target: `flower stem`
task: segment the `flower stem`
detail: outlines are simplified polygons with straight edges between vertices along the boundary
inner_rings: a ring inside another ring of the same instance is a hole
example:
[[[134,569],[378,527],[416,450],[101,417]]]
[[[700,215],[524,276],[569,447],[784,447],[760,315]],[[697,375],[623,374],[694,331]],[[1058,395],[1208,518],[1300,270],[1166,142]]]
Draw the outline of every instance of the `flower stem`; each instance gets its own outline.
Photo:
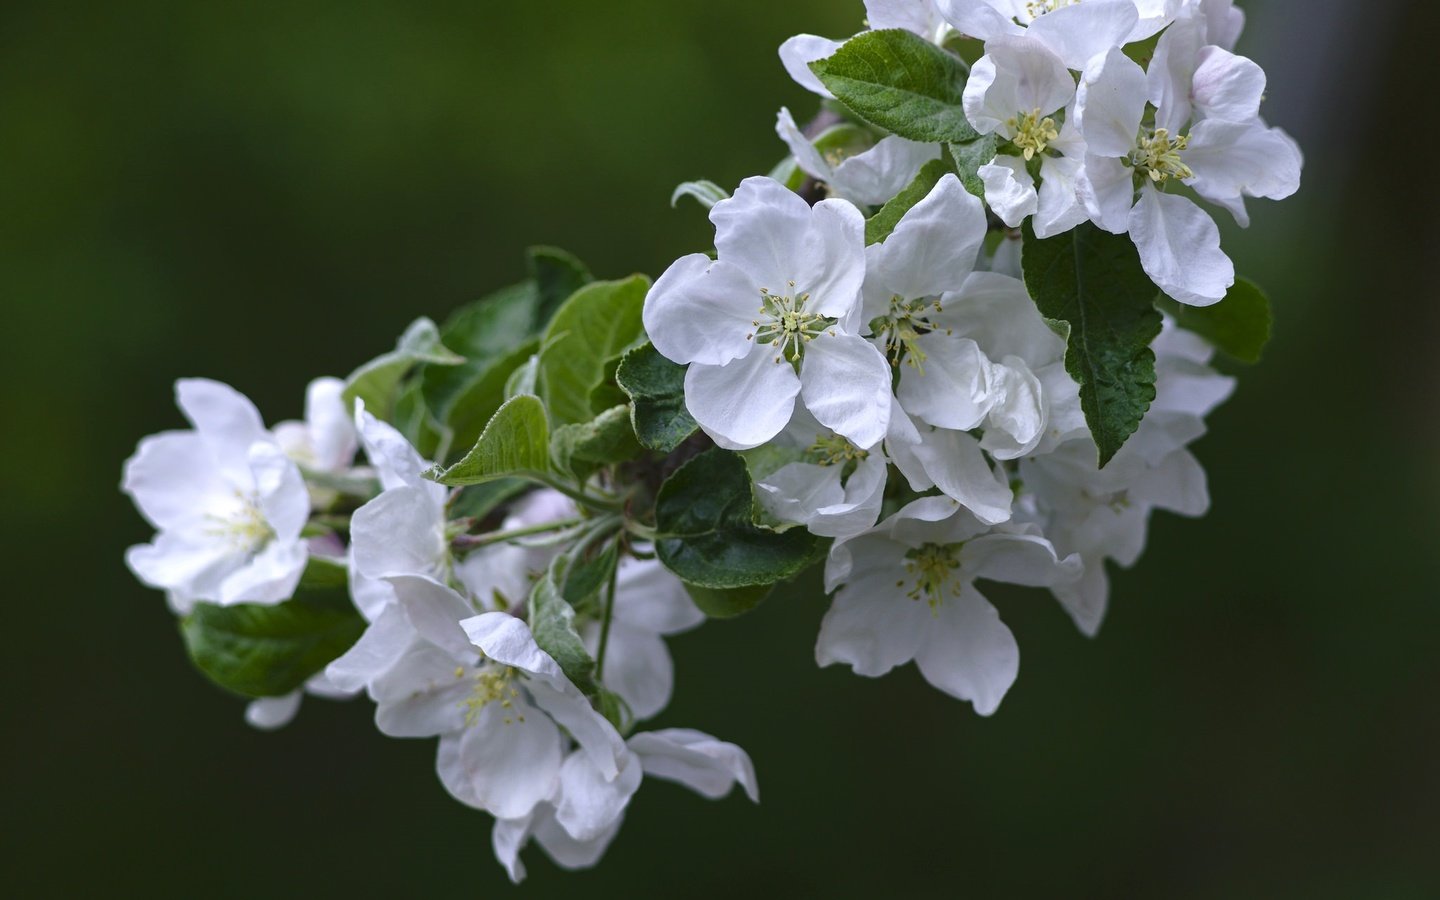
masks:
[[[460,535],[452,540],[452,547],[459,551],[469,551],[496,544],[503,543],[528,536],[547,533],[583,525],[587,520],[580,518],[571,518],[482,535]]]
[[[611,573],[606,590],[600,638],[596,659],[596,677],[603,681],[604,666],[618,581],[618,567]]]

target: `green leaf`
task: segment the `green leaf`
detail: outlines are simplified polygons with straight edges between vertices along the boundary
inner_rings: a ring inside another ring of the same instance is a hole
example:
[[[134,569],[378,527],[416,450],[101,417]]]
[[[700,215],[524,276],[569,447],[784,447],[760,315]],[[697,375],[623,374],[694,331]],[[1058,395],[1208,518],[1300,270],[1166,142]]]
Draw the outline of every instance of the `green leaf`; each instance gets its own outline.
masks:
[[[446,423],[452,432],[452,447],[464,449],[473,446],[494,414],[509,397],[507,385],[512,375],[525,366],[538,349],[538,340],[533,338],[518,345],[507,353],[496,358],[457,394],[449,408]]]
[[[710,209],[723,200],[729,199],[730,195],[728,191],[713,182],[706,180],[686,181],[677,186],[672,193],[670,204],[673,209],[683,197],[692,197],[706,209]]]
[[[963,95],[967,74],[960,60],[919,36],[901,28],[864,32],[845,43],[832,57],[810,63],[811,69],[838,99],[865,120],[902,137],[921,142],[967,142],[978,136],[963,112]]]
[[[449,468],[435,467],[426,473],[427,478],[449,486],[468,486],[507,477],[544,477],[549,471],[549,429],[544,406],[538,398],[530,395],[521,395],[510,400],[500,407],[474,446],[464,458]]]
[[[794,576],[811,564],[817,540],[799,528],[782,534],[758,528],[752,521],[753,489],[743,460],[734,453],[714,448],[688,461],[661,486],[656,499],[657,555],[666,566],[688,584],[705,588],[730,589],[768,585]]]
[[[523,492],[534,486],[523,479],[500,479],[469,486],[461,490],[458,497],[448,506],[451,519],[462,518],[472,518],[478,521],[484,519],[503,504]]]
[[[632,425],[640,443],[649,448],[664,453],[673,451],[699,428],[685,405],[684,384],[686,368],[664,357],[651,344],[647,343],[628,352],[624,357],[616,374],[617,382],[632,402]]]
[[[730,589],[719,589],[707,588],[686,584],[685,588],[696,605],[707,617],[717,619],[733,618],[751,611],[757,607],[769,596],[773,589],[773,585],[767,585]]]
[[[589,284],[568,299],[555,315],[543,339],[536,386],[555,424],[588,422],[603,410],[591,408],[590,395],[605,379],[607,363],[642,337],[641,310],[651,282],[643,276],[637,275],[625,280]]]
[[[1022,264],[1025,284],[1044,318],[1069,325],[1065,368],[1080,387],[1081,406],[1099,452],[1099,465],[1104,468],[1139,426],[1155,397],[1155,357],[1150,345],[1162,328],[1162,319],[1154,304],[1156,288],[1144,271],[1133,243],[1128,236],[1107,234],[1088,222],[1065,234],[1046,240],[1038,240],[1029,221],[1025,222]]]
[[[866,222],[865,239],[867,245],[882,243],[891,235],[905,214],[927,197],[944,175],[951,172],[952,168],[946,161],[936,159],[926,163],[913,181],[871,218]]]
[[[630,410],[627,404],[607,410],[588,423],[562,425],[553,432],[551,438],[551,457],[557,469],[574,473],[583,479],[600,467],[633,459],[642,452],[630,422]]]
[[[530,596],[530,627],[537,645],[554,659],[576,687],[588,695],[593,695],[597,687],[594,680],[596,663],[590,656],[574,626],[575,611],[565,599],[559,586],[564,581],[564,556],[557,559],[544,576],[538,580]]]
[[[297,689],[356,642],[367,625],[348,598],[344,565],[312,557],[294,598],[278,605],[242,604],[227,606],[200,603],[180,621],[180,629],[193,663],[215,684],[247,697],[283,696]]]
[[[614,539],[605,542],[599,553],[588,559],[576,560],[568,569],[563,580],[562,597],[574,607],[580,607],[596,599],[615,574],[618,563],[618,543]]]
[[[1270,302],[1265,292],[1251,281],[1242,277],[1238,279],[1221,302],[1210,307],[1195,307],[1183,305],[1168,297],[1162,297],[1161,305],[1180,326],[1201,336],[1222,352],[1243,363],[1254,364],[1259,362],[1272,335],[1273,319]]]
[[[439,331],[433,322],[427,318],[420,318],[410,325],[397,343],[396,349],[367,363],[349,376],[342,398],[347,408],[351,408],[357,398],[363,400],[368,411],[378,418],[387,420],[392,415],[404,376],[419,363],[452,367],[463,363],[464,358],[453,353],[443,344]]]
[[[541,246],[530,248],[527,252],[528,265],[538,297],[536,327],[544,327],[565,301],[587,284],[594,280],[588,268],[575,256],[559,248]]]
[[[448,442],[446,426],[435,419],[423,396],[422,382],[420,378],[409,378],[396,401],[391,423],[424,458],[433,458],[442,445]]]
[[[988,134],[969,142],[952,144],[948,147],[956,171],[967,191],[973,195],[983,200],[985,195],[984,184],[978,173],[980,167],[990,164],[995,159],[997,148],[997,137],[993,134]]]

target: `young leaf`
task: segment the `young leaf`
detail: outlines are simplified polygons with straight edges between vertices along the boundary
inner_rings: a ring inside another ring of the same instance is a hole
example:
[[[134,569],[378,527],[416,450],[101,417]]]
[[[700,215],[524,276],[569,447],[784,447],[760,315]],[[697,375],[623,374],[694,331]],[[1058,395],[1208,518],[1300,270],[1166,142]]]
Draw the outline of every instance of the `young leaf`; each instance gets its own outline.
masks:
[[[630,410],[628,406],[616,406],[602,413],[590,422],[582,424],[568,424],[558,427],[551,436],[551,455],[557,469],[574,473],[582,479],[601,466],[625,461],[638,456],[641,450],[630,422]]]
[[[902,28],[864,32],[845,43],[832,57],[810,63],[812,70],[837,99],[867,121],[900,136],[920,142],[967,142],[978,136],[963,112],[962,101],[967,74],[963,64],[955,57],[926,40]]]
[[[464,458],[449,468],[435,467],[426,473],[427,478],[449,486],[468,486],[506,477],[542,476],[549,472],[549,429],[544,406],[537,397],[522,394],[510,400],[500,407],[474,446]]]
[[[345,567],[313,556],[294,598],[277,605],[243,604],[224,606],[200,603],[179,624],[192,662],[212,681],[222,688],[250,697],[282,696],[295,690],[352,646],[367,626],[352,604],[345,589]]]
[[[507,353],[496,358],[454,397],[445,420],[452,433],[452,447],[463,448],[473,446],[494,414],[509,397],[507,385],[511,376],[528,362],[538,349],[538,339],[529,339]]]
[[[456,311],[441,329],[441,337],[447,347],[466,358],[462,364],[446,368],[426,367],[423,373],[423,392],[427,404],[438,419],[449,422],[456,406],[477,381],[484,379],[499,361],[510,356],[515,348],[533,337],[537,329],[539,294],[533,281],[527,281],[497,291]]]
[[[773,589],[773,585],[767,585],[730,589],[719,589],[707,588],[686,584],[685,588],[697,607],[709,618],[718,619],[733,618],[751,611],[757,607],[769,596]]]
[[[1207,307],[1185,306],[1167,297],[1162,298],[1161,306],[1180,326],[1201,336],[1222,352],[1243,363],[1254,364],[1259,362],[1271,337],[1273,320],[1269,299],[1263,290],[1244,277],[1238,279],[1221,303]]]
[[[466,487],[460,491],[459,496],[448,506],[451,518],[470,518],[481,520],[487,517],[504,503],[534,486],[521,479],[500,479]]]
[[[618,384],[631,400],[631,419],[635,434],[644,446],[663,453],[670,453],[698,429],[697,422],[690,415],[685,404],[684,389],[685,368],[665,358],[651,344],[647,343],[625,354],[616,375]]]
[[[1057,237],[1039,241],[1028,220],[1025,224],[1022,263],[1025,284],[1043,317],[1069,325],[1066,370],[1080,386],[1081,406],[1099,452],[1099,465],[1104,468],[1138,427],[1155,397],[1155,357],[1150,345],[1162,328],[1162,319],[1153,302],[1157,290],[1144,271],[1133,243],[1127,236],[1109,234],[1088,223]]]
[[[618,543],[614,540],[605,542],[600,552],[592,558],[575,561],[564,574],[562,595],[567,603],[579,607],[596,598],[607,585],[616,572],[618,561]]]
[[[947,162],[937,159],[926,163],[912,182],[885,205],[866,223],[865,238],[867,245],[881,243],[889,237],[905,214],[928,196],[942,177],[953,170]]]
[[[689,585],[724,590],[768,585],[794,576],[811,564],[817,540],[800,528],[782,534],[761,529],[752,522],[752,486],[743,460],[733,453],[715,448],[688,461],[661,486],[656,500],[657,554],[663,564]]]
[[[382,419],[388,419],[393,412],[395,402],[400,392],[400,382],[411,369],[421,363],[453,367],[464,362],[464,358],[450,351],[442,342],[439,331],[429,318],[420,318],[410,325],[398,342],[395,350],[376,358],[355,371],[349,377],[342,398],[349,410],[357,398],[363,400],[368,411]]]
[[[596,665],[574,627],[575,611],[563,596],[559,585],[564,579],[563,557],[560,557],[536,583],[530,598],[530,623],[533,636],[538,646],[552,657],[575,686],[588,695],[593,695],[597,687],[594,678]]]
[[[674,209],[683,197],[692,197],[706,209],[711,209],[718,203],[730,197],[729,192],[713,182],[706,180],[684,182],[677,186],[671,197],[670,204]]]
[[[530,248],[527,252],[528,265],[538,298],[536,327],[544,327],[566,300],[594,279],[587,267],[575,256],[559,248],[541,246]]]
[[[650,283],[646,277],[637,275],[623,281],[595,282],[584,287],[565,302],[551,322],[542,342],[536,387],[556,424],[588,422],[603,410],[591,408],[590,395],[605,378],[607,363],[637,341],[643,333],[641,311]]]

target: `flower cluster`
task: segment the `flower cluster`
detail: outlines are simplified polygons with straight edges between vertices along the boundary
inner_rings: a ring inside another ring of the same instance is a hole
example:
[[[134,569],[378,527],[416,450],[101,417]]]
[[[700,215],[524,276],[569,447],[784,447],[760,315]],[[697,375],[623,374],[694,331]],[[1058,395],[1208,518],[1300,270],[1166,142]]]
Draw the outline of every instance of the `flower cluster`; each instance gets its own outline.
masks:
[[[604,852],[645,776],[681,782],[707,797],[758,792],[750,760],[741,748],[688,728],[639,729],[666,709],[675,685],[666,637],[749,610],[821,559],[830,608],[818,626],[816,659],[874,677],[913,661],[931,685],[992,715],[1018,675],[1019,646],[979,581],[1045,589],[1089,636],[1107,612],[1110,561],[1126,568],[1140,559],[1152,510],[1199,517],[1208,506],[1205,474],[1188,448],[1235,385],[1211,366],[1217,351],[1253,363],[1269,334],[1268,301],[1233,269],[1204,201],[1247,223],[1245,197],[1283,198],[1297,191],[1302,160],[1295,143],[1260,117],[1264,72],[1233,52],[1244,18],[1225,0],[866,0],[868,30],[845,41],[798,35],[779,50],[786,70],[823,100],[809,126],[782,108],[775,128],[790,154],[769,176],[745,179],[732,194],[706,181],[677,189],[710,207],[715,252],[681,257],[658,279],[599,281],[562,250],[532,250],[530,279],[459,310],[442,328],[419,319],[394,348],[343,379],[319,378],[307,391],[305,420],[268,428],[247,398],[211,380],[180,380],[176,399],[194,428],[145,438],[125,469],[124,487],[159,534],[126,556],[137,578],[166,592],[196,666],[219,685],[251,699],[245,717],[261,729],[288,723],[305,694],[336,698],[367,694],[384,735],[438,739],[437,774],[454,798],[494,816],[493,849],[513,880],[524,876],[520,853],[532,838],[562,867],[592,866]]]

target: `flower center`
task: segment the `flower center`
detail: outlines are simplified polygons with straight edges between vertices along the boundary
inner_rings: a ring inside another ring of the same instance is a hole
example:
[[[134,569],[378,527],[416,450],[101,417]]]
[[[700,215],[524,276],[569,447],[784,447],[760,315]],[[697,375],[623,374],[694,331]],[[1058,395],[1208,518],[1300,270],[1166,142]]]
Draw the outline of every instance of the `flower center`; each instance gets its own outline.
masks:
[[[961,564],[958,558],[959,545],[941,545],[929,543],[906,553],[905,571],[914,581],[914,587],[907,593],[910,598],[917,601],[925,600],[933,609],[937,609],[948,591],[957,581]],[[904,586],[907,581],[901,580],[897,586]]]
[[[870,322],[871,333],[882,338],[886,355],[896,367],[903,361],[923,376],[926,354],[918,344],[918,338],[939,329],[928,319],[930,314],[943,312],[940,298],[912,300],[893,295],[888,313]]]
[[[1148,137],[1142,132],[1137,141],[1137,146],[1130,156],[1130,161],[1136,170],[1156,184],[1163,184],[1171,178],[1186,180],[1194,177],[1194,171],[1184,162],[1181,154],[1188,148],[1189,136],[1183,135],[1172,138],[1168,129],[1158,128]]]
[[[1030,161],[1038,154],[1043,154],[1050,143],[1060,138],[1056,121],[1051,117],[1042,117],[1039,108],[1029,113],[1020,113],[1014,118],[1008,120],[1007,125],[1016,133],[1011,142],[1021,150],[1026,161]]]
[[[517,673],[514,668],[485,665],[473,672],[471,693],[461,704],[465,709],[465,725],[470,728],[476,724],[483,709],[493,702],[499,702],[503,710],[512,710],[514,701],[519,698],[519,690],[513,683]],[[516,720],[524,722],[524,715],[513,716],[506,714],[503,719],[504,724],[511,724]],[[468,673],[464,666],[457,666],[455,673],[456,679],[464,679]]]
[[[212,523],[206,530],[207,534],[226,540],[238,550],[251,554],[257,553],[277,536],[260,509],[256,498],[244,494],[237,490],[236,497],[239,503],[238,508],[228,515],[207,514],[206,518]]]
[[[810,446],[807,451],[817,464],[823,466],[835,466],[861,462],[868,458],[869,452],[859,448],[843,437],[832,433],[827,436],[817,436],[815,443]]]
[[[791,293],[784,295],[773,294],[768,288],[761,288],[762,304],[759,318],[751,322],[756,330],[747,336],[747,340],[754,340],[759,344],[768,344],[778,350],[773,361],[778,364],[784,361],[798,362],[803,355],[804,345],[829,330],[835,324],[835,320],[804,310],[811,294],[795,292],[795,281],[788,284]]]

